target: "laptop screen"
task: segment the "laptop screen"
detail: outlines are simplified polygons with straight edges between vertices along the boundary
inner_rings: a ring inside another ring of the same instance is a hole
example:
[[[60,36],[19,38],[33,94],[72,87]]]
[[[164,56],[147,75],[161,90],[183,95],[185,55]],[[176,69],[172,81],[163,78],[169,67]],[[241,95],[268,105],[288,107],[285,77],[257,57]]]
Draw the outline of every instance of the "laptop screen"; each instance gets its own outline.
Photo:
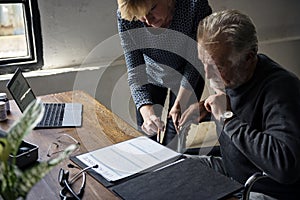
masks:
[[[11,80],[7,83],[7,87],[12,96],[20,109],[23,112],[30,103],[34,100],[36,100],[36,98],[32,90],[27,81],[23,75],[20,69],[21,68],[18,68],[15,73]]]

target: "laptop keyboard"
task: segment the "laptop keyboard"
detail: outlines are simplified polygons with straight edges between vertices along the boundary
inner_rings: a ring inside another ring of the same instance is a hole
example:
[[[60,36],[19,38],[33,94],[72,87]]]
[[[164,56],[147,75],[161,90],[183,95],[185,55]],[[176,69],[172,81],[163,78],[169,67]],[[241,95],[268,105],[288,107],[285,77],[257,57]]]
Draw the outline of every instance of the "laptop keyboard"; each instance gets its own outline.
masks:
[[[38,127],[47,127],[63,125],[62,124],[64,113],[65,103],[44,103],[45,111],[43,118],[37,126]]]

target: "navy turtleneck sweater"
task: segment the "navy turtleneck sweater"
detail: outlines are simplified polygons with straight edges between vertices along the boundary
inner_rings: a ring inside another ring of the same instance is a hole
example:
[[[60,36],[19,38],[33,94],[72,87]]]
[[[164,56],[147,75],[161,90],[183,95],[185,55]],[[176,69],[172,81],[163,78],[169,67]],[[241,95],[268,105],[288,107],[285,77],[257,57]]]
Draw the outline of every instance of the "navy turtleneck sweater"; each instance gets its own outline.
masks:
[[[220,134],[219,139],[221,146],[221,151],[227,174],[243,184],[253,173],[263,171],[271,178],[258,181],[255,185],[254,191],[263,193],[279,199],[299,199],[300,195],[300,82],[298,78],[283,68],[263,54],[259,54],[257,65],[253,76],[249,81],[235,89],[227,89],[226,92],[230,99],[232,110],[237,115],[226,124]]]

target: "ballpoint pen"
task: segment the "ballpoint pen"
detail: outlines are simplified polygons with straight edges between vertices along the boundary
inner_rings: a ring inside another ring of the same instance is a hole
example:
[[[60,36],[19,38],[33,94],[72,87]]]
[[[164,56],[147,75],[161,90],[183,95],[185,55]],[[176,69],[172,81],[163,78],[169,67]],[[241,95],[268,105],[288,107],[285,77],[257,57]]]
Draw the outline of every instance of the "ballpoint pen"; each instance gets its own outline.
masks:
[[[159,128],[158,127],[157,134],[157,142],[160,143],[160,138],[161,132]]]

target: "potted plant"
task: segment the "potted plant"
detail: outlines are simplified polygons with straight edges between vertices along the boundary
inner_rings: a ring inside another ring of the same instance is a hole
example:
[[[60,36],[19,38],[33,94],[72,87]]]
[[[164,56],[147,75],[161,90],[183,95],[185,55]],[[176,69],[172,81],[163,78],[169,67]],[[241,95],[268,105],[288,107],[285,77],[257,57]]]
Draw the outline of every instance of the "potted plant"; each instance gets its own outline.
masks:
[[[44,112],[44,108],[41,102],[38,100],[31,103],[27,108],[21,117],[14,123],[10,129],[6,132],[1,131],[0,138],[0,199],[9,200],[21,199],[25,199],[28,193],[33,186],[43,177],[56,165],[71,154],[78,146],[74,144],[68,147],[58,156],[47,161],[39,162],[32,166],[23,170],[19,168],[16,164],[16,157],[19,147],[22,142],[24,137],[30,132],[41,119]]]

